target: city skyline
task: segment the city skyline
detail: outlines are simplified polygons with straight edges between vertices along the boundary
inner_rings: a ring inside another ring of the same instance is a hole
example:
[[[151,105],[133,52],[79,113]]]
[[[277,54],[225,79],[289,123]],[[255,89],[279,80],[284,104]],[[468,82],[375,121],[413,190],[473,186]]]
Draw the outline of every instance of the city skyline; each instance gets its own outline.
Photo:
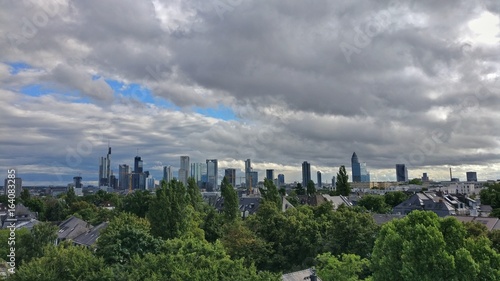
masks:
[[[460,1],[440,4],[412,0],[371,2],[363,5],[353,2],[320,0],[307,4],[295,1],[244,1],[222,12],[209,2],[196,0],[176,1],[134,1],[120,4],[98,1],[73,2],[62,1],[7,1],[0,12],[0,50],[0,119],[5,133],[0,135],[0,169],[16,168],[26,185],[65,185],[81,173],[84,182],[98,183],[97,166],[109,143],[113,147],[112,166],[114,177],[119,176],[118,164],[133,165],[133,157],[138,154],[143,158],[144,171],[161,180],[163,166],[171,165],[178,174],[180,156],[189,155],[192,162],[205,163],[206,159],[218,159],[218,168],[244,169],[244,160],[250,158],[261,179],[268,168],[285,175],[287,182],[301,181],[301,162],[311,162],[311,172],[322,171],[324,180],[335,175],[342,164],[352,176],[349,158],[354,150],[367,164],[372,181],[395,180],[394,164],[406,163],[410,178],[420,178],[425,171],[432,180],[447,180],[450,166],[458,177],[464,180],[466,171],[476,171],[478,180],[500,179],[500,59],[497,55],[500,44],[500,12],[497,1],[488,0],[481,2]],[[134,19],[133,28],[122,28],[130,18]]]

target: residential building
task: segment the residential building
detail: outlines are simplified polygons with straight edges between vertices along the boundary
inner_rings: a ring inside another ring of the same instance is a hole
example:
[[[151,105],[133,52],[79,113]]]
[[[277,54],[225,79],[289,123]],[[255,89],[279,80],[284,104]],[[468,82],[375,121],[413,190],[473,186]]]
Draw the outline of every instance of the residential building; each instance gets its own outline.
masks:
[[[305,160],[302,164],[302,186],[305,188],[311,179],[310,163],[309,163],[306,161]]]
[[[397,182],[407,182],[408,180],[408,172],[405,164],[396,164],[396,174]]]
[[[435,212],[438,216],[443,217],[457,214],[456,213],[455,206],[453,206],[451,202],[440,196],[438,196],[432,193],[419,193],[413,194],[410,198],[398,205],[393,208],[393,214],[399,214],[406,215],[412,211],[417,210],[423,210]]]

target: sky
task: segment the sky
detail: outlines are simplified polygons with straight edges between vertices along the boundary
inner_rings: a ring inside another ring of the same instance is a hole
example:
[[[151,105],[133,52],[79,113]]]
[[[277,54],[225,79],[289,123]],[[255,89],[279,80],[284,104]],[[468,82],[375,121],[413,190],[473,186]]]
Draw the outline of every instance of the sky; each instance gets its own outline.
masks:
[[[407,164],[410,178],[421,177],[424,171],[434,180],[448,180],[450,166],[456,178],[465,179],[465,171],[477,171],[479,180],[500,179],[500,2],[496,0],[391,1],[205,0],[132,0],[86,1],[54,0],[36,1],[4,1],[0,10],[0,167],[6,175],[9,168],[16,168],[25,185],[65,185],[81,174],[85,185],[97,182],[99,157],[106,155],[108,143],[112,146],[112,169],[117,175],[119,163],[132,165],[137,153],[144,161],[144,167],[157,179],[162,178],[162,167],[168,165],[178,170],[180,155],[189,155],[192,163],[218,158],[221,175],[224,168],[244,169],[244,159],[252,159],[254,169],[263,177],[265,169],[275,169],[275,174],[284,173],[286,182],[301,181],[301,162],[309,161],[314,180],[317,171],[323,171],[323,181],[329,181],[344,164],[350,174],[350,157],[355,151],[361,162],[366,162],[373,181],[395,180],[395,163]]]

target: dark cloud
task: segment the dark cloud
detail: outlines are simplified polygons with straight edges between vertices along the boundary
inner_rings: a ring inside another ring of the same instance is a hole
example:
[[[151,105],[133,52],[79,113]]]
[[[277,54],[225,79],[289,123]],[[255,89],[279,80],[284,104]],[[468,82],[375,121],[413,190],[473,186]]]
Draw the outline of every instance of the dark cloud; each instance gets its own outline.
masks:
[[[81,172],[90,180],[95,179],[98,157],[105,153],[107,141],[111,141],[114,151],[114,163],[130,163],[138,150],[158,178],[161,164],[178,165],[180,155],[190,155],[194,161],[215,158],[223,159],[224,165],[242,166],[242,159],[253,158],[260,170],[269,166],[283,169],[293,179],[299,179],[300,162],[308,160],[331,177],[339,165],[348,165],[352,151],[356,151],[378,179],[390,179],[395,162],[407,161],[415,173],[430,169],[446,176],[445,165],[477,169],[487,177],[499,177],[499,114],[500,94],[498,40],[486,44],[469,26],[470,21],[488,12],[499,18],[498,2],[492,0],[480,3],[472,1],[382,1],[359,4],[349,1],[221,1],[199,1],[88,1],[52,0],[44,2],[17,1],[6,3],[0,13],[0,71],[2,146],[7,152],[0,160],[0,166],[18,165],[47,182],[50,169],[65,176]],[[114,93],[103,79],[113,79],[125,84],[136,83],[149,90],[156,99],[166,99],[180,109],[168,109],[143,103],[144,91],[133,94],[137,101]],[[228,121],[207,117],[193,112],[193,108],[216,108],[220,105],[230,108],[239,119]],[[44,85],[53,92],[36,98],[20,94],[21,88],[34,84]],[[7,63],[24,62],[31,67],[15,75],[10,74]],[[69,164],[68,155],[78,149],[83,152]],[[83,103],[73,93],[89,99],[89,103]],[[92,148],[90,152],[83,147],[89,142]],[[24,136],[17,140],[9,135]]]

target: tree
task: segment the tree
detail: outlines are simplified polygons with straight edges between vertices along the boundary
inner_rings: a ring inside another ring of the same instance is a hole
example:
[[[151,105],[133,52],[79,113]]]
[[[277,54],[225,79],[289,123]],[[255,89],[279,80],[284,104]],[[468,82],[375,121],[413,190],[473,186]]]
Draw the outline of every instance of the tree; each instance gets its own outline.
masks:
[[[323,253],[325,254],[318,255],[316,259],[317,261],[318,276],[324,281],[334,281],[338,280],[349,281],[356,281],[361,280],[367,275],[369,262],[368,260],[356,255],[352,254],[342,254],[338,258],[334,256],[330,253]]]
[[[138,217],[145,218],[148,211],[151,203],[153,199],[153,197],[149,191],[145,190],[136,190],[135,192],[128,194],[124,197],[122,201],[122,205],[120,209],[125,212],[128,212],[137,215]]]
[[[163,241],[154,237],[150,233],[150,224],[148,220],[140,218],[133,214],[127,213],[121,213],[120,215],[111,220],[107,228],[103,230],[97,242],[96,254],[104,259],[107,264],[122,264],[128,262],[134,255],[143,256],[147,253],[160,253]]]
[[[77,197],[73,187],[70,187],[66,194],[65,199],[66,203],[69,205],[77,201]]]
[[[147,254],[144,258],[135,257],[130,264],[117,276],[117,280],[180,280],[203,281],[231,281],[235,280],[244,281],[276,281],[281,280],[281,276],[277,274],[272,274],[268,272],[259,272],[253,267],[245,267],[242,260],[234,260],[226,253],[222,244],[218,241],[212,244],[198,239],[172,239],[165,242],[165,250],[160,254]]]
[[[151,222],[151,232],[154,236],[163,238],[164,239],[171,239],[182,236],[187,234],[191,225],[190,221],[192,218],[190,215],[188,207],[189,204],[187,199],[186,190],[182,182],[174,180],[168,183],[163,182],[162,187],[156,191],[156,196],[152,201],[146,217]]]
[[[309,180],[307,184],[307,195],[314,195],[316,194],[316,190],[314,182],[311,180]]]
[[[276,186],[275,185],[272,181],[266,178],[264,181],[264,188],[260,188],[260,191],[263,199],[271,202],[275,204],[278,209],[281,209],[281,197]]]
[[[199,211],[202,207],[203,201],[200,190],[194,178],[190,177],[188,180],[187,187],[188,201],[195,210]]]
[[[467,232],[467,237],[477,238],[482,236],[483,237],[487,237],[488,235],[488,228],[483,224],[479,222],[475,221],[471,221],[469,222],[465,222],[463,223],[465,228]]]
[[[500,255],[490,248],[488,239],[483,236],[476,238],[466,238],[465,226],[454,218],[439,219],[434,212],[414,211],[403,219],[395,220],[384,224],[377,238],[371,260],[371,268],[373,272],[373,280],[496,280],[500,280]]]
[[[223,216],[216,211],[212,206],[207,206],[207,207],[204,213],[204,217],[202,221],[201,227],[203,230],[205,235],[205,239],[209,242],[213,243],[214,242],[222,237],[224,233],[224,220]]]
[[[483,204],[490,205],[494,208],[499,208],[500,206],[500,183],[486,183],[483,187],[483,188],[480,192],[481,203]]]
[[[358,202],[358,206],[359,206],[363,207],[372,212],[383,214],[389,213],[391,210],[390,206],[389,206],[385,203],[385,199],[384,196],[378,195],[364,195]]]
[[[415,178],[411,180],[410,179],[409,184],[419,185],[422,185],[423,184],[422,180],[418,178]]]
[[[299,195],[305,195],[306,193],[305,189],[304,188],[301,183],[297,183],[296,187],[295,188],[296,194]]]
[[[350,183],[349,185],[348,178],[349,178],[345,169],[345,165],[341,165],[343,166],[340,166],[339,171],[337,174],[336,184],[336,188],[339,195],[347,196],[350,194],[351,190]]]
[[[55,226],[49,223],[39,223],[34,226],[29,234],[20,239],[18,249],[18,253],[22,258],[22,262],[28,262],[33,259],[43,256],[43,250],[45,246],[54,244],[57,238],[58,227]]]
[[[496,229],[498,230],[493,230],[488,233],[488,237],[492,243],[492,248],[496,250],[496,251],[500,253],[500,230]]]
[[[68,215],[69,210],[67,205],[63,200],[59,199],[50,199],[46,204],[45,218],[49,221],[61,221],[65,219]]]
[[[386,204],[393,208],[403,202],[408,199],[408,195],[405,193],[401,191],[395,191],[393,192],[388,192],[384,194],[384,197]]]
[[[226,177],[224,177],[221,186],[221,194],[224,200],[223,211],[223,216],[227,222],[233,222],[240,217],[240,214],[237,194],[233,187],[229,182]]]
[[[21,193],[20,197],[21,201],[25,204],[30,200],[31,196],[29,190],[26,188],[24,188]]]
[[[31,280],[49,281],[68,280],[94,281],[103,280],[111,280],[112,276],[104,267],[103,259],[93,255],[91,251],[83,247],[77,246],[72,246],[68,243],[64,243],[59,246],[49,246],[45,248],[43,257],[37,258],[26,264],[20,266],[16,273],[10,276],[8,280],[18,281]]]

